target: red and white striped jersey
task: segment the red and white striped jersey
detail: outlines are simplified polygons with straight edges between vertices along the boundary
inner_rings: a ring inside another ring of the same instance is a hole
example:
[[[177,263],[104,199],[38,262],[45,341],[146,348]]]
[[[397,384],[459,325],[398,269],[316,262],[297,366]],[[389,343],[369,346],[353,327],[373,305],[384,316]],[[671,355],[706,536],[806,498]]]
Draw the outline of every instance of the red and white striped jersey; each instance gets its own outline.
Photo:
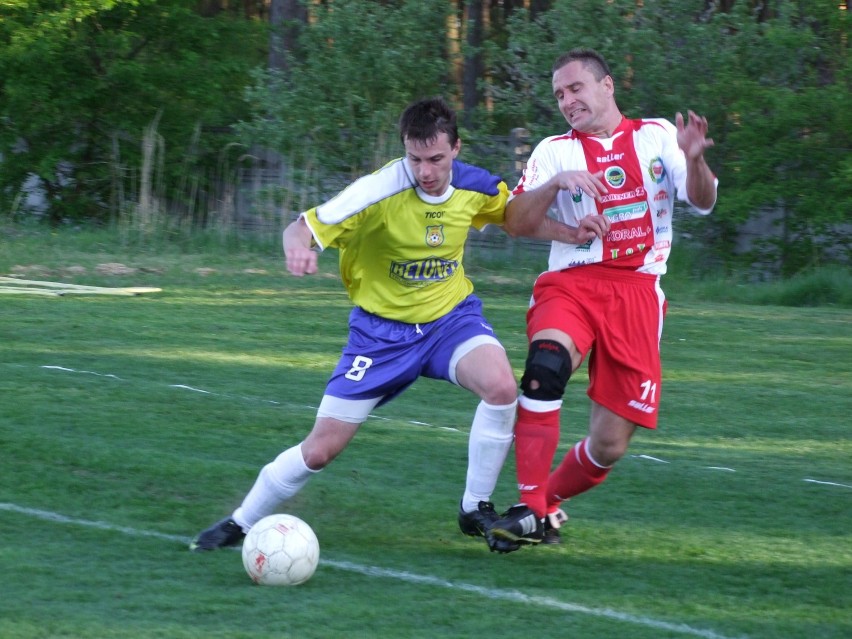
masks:
[[[548,137],[536,145],[521,179],[509,198],[539,187],[559,172],[573,170],[602,171],[608,192],[599,202],[586,195],[561,190],[554,203],[557,220],[576,227],[582,218],[594,214],[606,214],[611,221],[611,229],[605,237],[583,244],[552,243],[548,269],[554,271],[594,263],[657,275],[665,273],[673,237],[672,218],[675,197],[686,202],[699,214],[707,215],[712,209],[699,209],[690,203],[686,191],[686,159],[677,142],[677,129],[666,119],[625,119],[609,138],[598,138],[572,130],[565,134]]]

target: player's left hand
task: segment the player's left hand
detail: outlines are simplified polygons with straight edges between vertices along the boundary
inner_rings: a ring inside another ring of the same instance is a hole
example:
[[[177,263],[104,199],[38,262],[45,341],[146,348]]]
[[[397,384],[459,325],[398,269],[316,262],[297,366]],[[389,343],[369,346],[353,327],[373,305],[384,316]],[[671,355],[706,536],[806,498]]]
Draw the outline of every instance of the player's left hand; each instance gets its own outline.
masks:
[[[685,123],[682,113],[678,112],[676,114],[677,140],[678,144],[688,160],[695,160],[702,157],[706,149],[714,145],[712,138],[707,138],[708,126],[706,118],[699,116],[691,110],[688,110],[688,121]]]
[[[574,243],[579,244],[583,244],[591,240],[602,239],[609,231],[611,227],[611,220],[605,215],[590,215],[580,219],[576,234],[577,238]]]

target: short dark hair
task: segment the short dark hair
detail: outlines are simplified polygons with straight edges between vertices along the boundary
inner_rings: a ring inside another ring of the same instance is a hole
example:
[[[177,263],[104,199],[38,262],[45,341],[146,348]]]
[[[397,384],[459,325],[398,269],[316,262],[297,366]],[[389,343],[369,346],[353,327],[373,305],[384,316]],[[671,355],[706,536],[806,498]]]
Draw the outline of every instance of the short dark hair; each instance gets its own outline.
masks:
[[[592,49],[586,48],[576,48],[560,55],[555,61],[552,68],[552,73],[554,73],[565,65],[575,61],[580,61],[584,67],[590,70],[598,82],[608,75],[612,76],[609,66],[601,54]]]
[[[456,113],[446,102],[443,98],[435,97],[418,100],[410,104],[403,112],[399,121],[400,138],[404,145],[406,138],[420,142],[429,142],[435,140],[440,133],[447,133],[451,147],[455,145],[459,138]]]

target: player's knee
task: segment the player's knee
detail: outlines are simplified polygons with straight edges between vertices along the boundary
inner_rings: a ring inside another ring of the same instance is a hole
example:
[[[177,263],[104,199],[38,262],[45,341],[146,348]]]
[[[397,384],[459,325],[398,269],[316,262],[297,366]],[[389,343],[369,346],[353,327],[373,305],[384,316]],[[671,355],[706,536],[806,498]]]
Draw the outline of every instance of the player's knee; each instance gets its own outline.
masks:
[[[323,469],[335,459],[342,450],[339,446],[331,446],[328,442],[321,439],[315,441],[310,435],[301,443],[301,452],[305,464],[311,471],[318,471]]]
[[[569,350],[557,341],[544,339],[534,341],[530,344],[529,351],[525,366],[525,371],[521,381],[521,386],[524,396],[530,399],[546,401],[559,400],[563,395],[572,371],[572,364]]]
[[[588,454],[598,466],[611,467],[621,459],[626,454],[629,445],[629,441],[619,440],[605,440],[590,443]]]
[[[334,459],[334,455],[331,454],[326,450],[316,448],[312,448],[307,451],[303,452],[304,461],[307,468],[313,471],[318,471],[324,468]]]
[[[483,397],[486,402],[492,405],[506,405],[511,404],[516,401],[518,394],[518,386],[516,378],[510,373],[502,376],[488,389],[487,396]]]

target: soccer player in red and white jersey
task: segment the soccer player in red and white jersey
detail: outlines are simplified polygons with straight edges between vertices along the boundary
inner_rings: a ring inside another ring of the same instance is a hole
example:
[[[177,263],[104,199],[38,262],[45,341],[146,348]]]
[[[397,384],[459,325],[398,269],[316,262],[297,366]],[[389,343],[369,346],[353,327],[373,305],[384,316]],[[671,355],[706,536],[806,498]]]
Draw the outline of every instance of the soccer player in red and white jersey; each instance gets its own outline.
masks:
[[[570,126],[568,133],[548,137],[537,145],[507,206],[505,228],[510,234],[554,238],[547,271],[536,280],[527,319],[529,350],[522,381],[514,439],[520,503],[510,508],[490,529],[489,544],[510,540],[520,544],[559,543],[558,528],[565,519],[561,503],[601,483],[626,450],[637,426],[655,429],[662,385],[659,344],[666,302],[659,284],[672,243],[672,216],[675,197],[686,202],[699,214],[708,214],[715,205],[717,180],[705,161],[704,150],[713,145],[706,120],[689,110],[687,119],[677,112],[675,125],[664,119],[626,119],[615,101],[615,84],[606,61],[592,49],[575,49],[557,58],[552,68],[552,87],[558,106]],[[590,382],[588,392],[592,405],[588,435],[574,446],[551,473],[559,438],[560,412],[567,380],[587,356]],[[556,220],[546,214],[555,207]]]

